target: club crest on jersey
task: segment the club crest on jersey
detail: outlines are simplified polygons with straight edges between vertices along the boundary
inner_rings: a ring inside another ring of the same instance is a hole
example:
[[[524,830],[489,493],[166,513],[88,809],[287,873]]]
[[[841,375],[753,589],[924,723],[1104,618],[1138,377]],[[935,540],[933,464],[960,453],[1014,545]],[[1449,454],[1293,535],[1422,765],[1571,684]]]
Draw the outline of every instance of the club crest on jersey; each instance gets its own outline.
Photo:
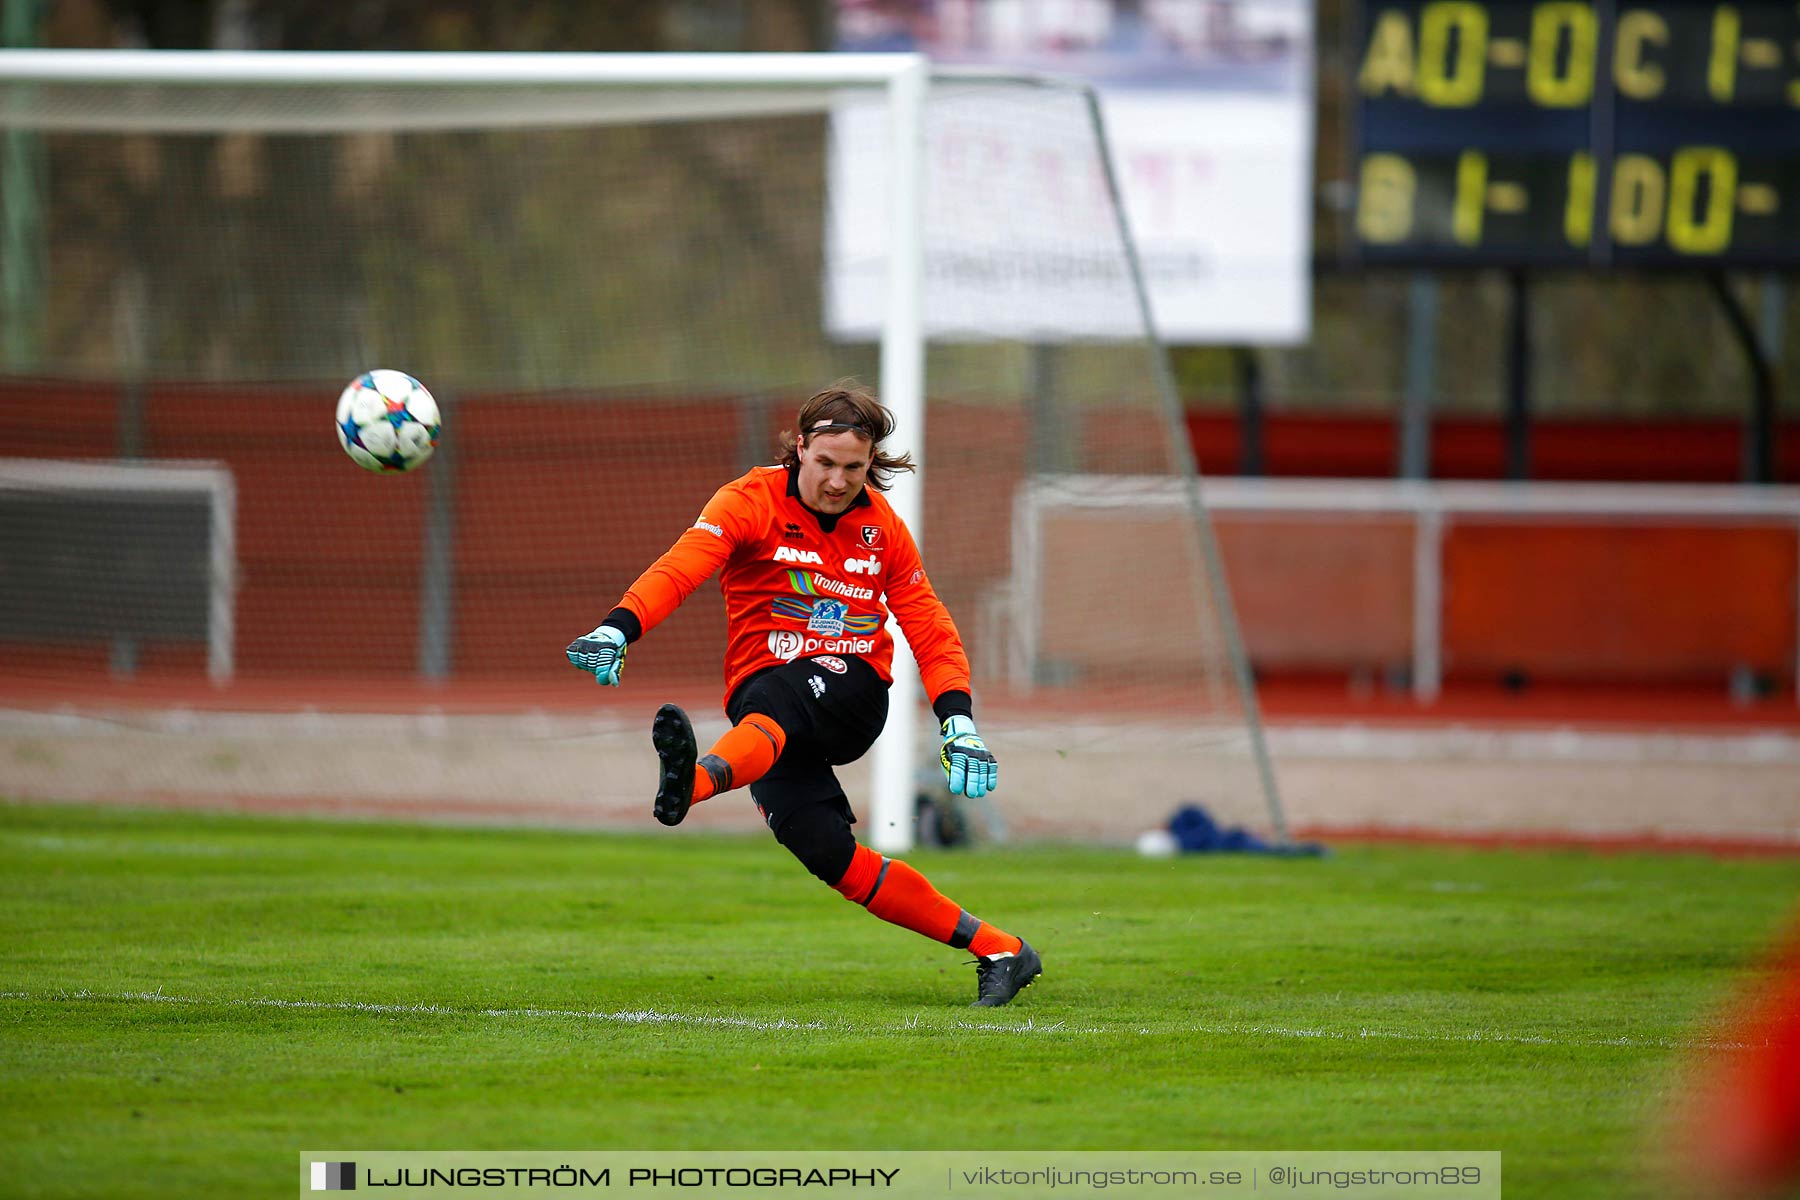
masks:
[[[882,529],[878,526],[864,525],[861,529],[861,537],[865,546],[872,549],[880,547]]]
[[[884,619],[878,614],[850,614],[846,603],[842,600],[818,599],[809,603],[805,600],[787,597],[779,597],[771,602],[771,612],[776,620],[804,623],[809,631],[835,637],[847,632],[854,635],[872,634],[880,629]]]
[[[844,632],[848,606],[842,601],[821,599],[813,605],[807,624],[807,631],[833,637],[839,636]]]
[[[836,674],[846,674],[848,665],[840,657],[826,655],[812,657],[811,661]]]

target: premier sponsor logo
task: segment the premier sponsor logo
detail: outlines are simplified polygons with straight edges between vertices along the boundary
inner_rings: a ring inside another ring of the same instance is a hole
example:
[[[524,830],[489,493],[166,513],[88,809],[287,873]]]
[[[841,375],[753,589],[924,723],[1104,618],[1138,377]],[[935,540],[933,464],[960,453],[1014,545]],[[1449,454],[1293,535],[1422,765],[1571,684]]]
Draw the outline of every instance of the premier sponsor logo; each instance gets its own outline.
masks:
[[[872,556],[867,558],[846,558],[843,562],[843,567],[845,571],[853,575],[877,575],[880,571],[881,565],[878,559]]]
[[[812,565],[823,565],[823,560],[816,551],[782,545],[775,548],[772,558],[776,562],[788,562]]]
[[[779,630],[769,633],[767,642],[770,654],[785,661],[790,661],[803,655],[825,654],[836,655],[868,655],[874,651],[876,640],[870,637],[823,638],[803,635],[797,631]]]

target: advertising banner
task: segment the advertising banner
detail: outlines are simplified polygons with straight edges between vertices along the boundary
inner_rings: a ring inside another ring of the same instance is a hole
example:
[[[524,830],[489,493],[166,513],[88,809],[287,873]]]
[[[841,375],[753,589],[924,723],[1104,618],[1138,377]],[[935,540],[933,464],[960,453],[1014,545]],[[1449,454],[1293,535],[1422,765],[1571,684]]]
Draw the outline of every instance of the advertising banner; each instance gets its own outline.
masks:
[[[1142,261],[1157,331],[1170,343],[1292,344],[1308,336],[1313,118],[1313,13],[1306,0],[838,0],[838,49],[846,51],[924,51],[936,64],[1021,70],[1084,80],[1097,86],[1129,223]],[[936,337],[1118,337],[1138,332],[1116,298],[1125,281],[1100,177],[1077,140],[1074,114],[1043,100],[1035,122],[1027,112],[1008,116],[1002,128],[959,117],[954,89],[927,114],[927,330]],[[885,192],[880,154],[887,119],[877,105],[838,112],[831,165],[833,227],[828,248],[827,318],[840,336],[872,336],[880,321]]]

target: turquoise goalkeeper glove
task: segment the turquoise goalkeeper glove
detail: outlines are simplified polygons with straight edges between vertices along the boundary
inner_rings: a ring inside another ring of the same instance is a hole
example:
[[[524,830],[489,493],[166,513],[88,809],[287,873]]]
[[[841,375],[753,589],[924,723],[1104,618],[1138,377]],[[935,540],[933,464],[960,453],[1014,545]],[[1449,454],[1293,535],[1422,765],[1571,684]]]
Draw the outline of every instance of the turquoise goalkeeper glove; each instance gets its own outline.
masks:
[[[598,683],[604,686],[618,686],[627,648],[625,634],[615,627],[602,625],[591,633],[571,643],[567,648],[567,656],[572,665],[594,674]]]
[[[940,759],[951,794],[979,798],[997,789],[998,764],[977,731],[972,717],[957,715],[949,718],[942,725],[943,738]]]

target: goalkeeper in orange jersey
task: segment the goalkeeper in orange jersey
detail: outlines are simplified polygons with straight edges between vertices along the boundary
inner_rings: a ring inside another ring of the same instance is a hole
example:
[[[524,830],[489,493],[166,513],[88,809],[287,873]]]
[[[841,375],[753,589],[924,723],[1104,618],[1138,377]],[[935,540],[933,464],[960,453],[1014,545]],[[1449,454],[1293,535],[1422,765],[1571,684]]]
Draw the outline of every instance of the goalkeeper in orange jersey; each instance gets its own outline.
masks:
[[[635,581],[597,629],[568,646],[568,660],[609,686],[618,685],[627,647],[671,614],[707,578],[718,572],[728,613],[725,712],[735,725],[703,756],[686,713],[671,703],[659,708],[651,731],[661,770],[653,812],[666,826],[680,824],[693,804],[746,785],[773,835],[813,874],[878,917],[976,955],[979,1006],[1004,1005],[1041,973],[1041,958],[1028,943],[964,911],[911,866],[858,844],[850,828],[856,819],[832,767],[856,761],[871,747],[887,719],[893,645],[884,623],[891,610],[912,648],[942,731],[941,763],[951,792],[976,798],[995,790],[999,768],[973,722],[968,661],[955,625],[926,577],[913,536],[881,493],[895,472],[914,469],[910,457],[889,455],[879,447],[894,430],[893,415],[865,390],[840,384],[818,392],[801,405],[794,430],[783,434],[780,463],[755,469],[717,490],[694,525]]]

